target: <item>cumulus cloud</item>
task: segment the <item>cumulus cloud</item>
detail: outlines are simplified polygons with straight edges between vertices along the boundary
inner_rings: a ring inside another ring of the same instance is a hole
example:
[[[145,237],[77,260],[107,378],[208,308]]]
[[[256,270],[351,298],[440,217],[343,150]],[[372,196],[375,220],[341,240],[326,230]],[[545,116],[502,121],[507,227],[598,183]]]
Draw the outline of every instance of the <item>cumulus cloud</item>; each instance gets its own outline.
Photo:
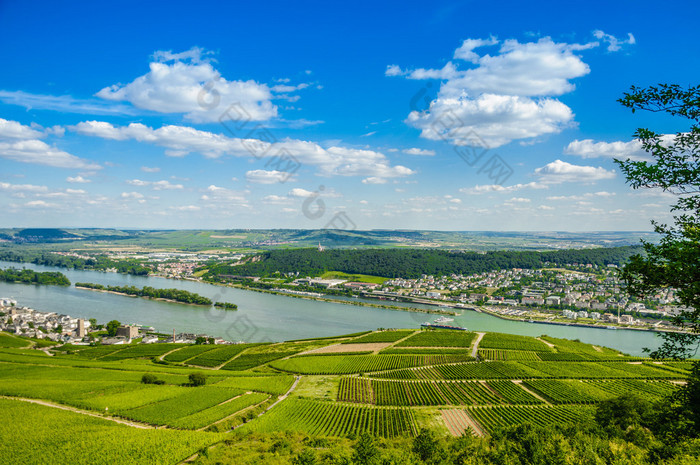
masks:
[[[575,155],[584,158],[615,158],[624,160],[629,159],[635,161],[649,161],[653,158],[649,153],[645,152],[640,141],[636,140],[625,142],[621,141],[607,142],[596,142],[591,139],[586,139],[582,140],[574,140],[564,149],[564,153],[568,155]],[[662,143],[672,143],[674,135],[663,135],[661,138]]]
[[[101,98],[112,101],[127,101],[136,107],[161,113],[181,113],[189,120],[197,122],[216,122],[224,112],[233,104],[238,104],[245,118],[254,121],[265,121],[277,116],[277,108],[271,101],[273,95],[269,86],[250,80],[227,80],[213,67],[205,53],[200,48],[194,48],[184,52],[176,53],[160,51],[155,53],[148,72],[127,84],[117,84],[101,89],[96,95]]]
[[[52,146],[41,140],[46,134],[35,129],[17,122],[0,118],[0,157],[19,162],[43,165],[60,168],[95,170],[102,169],[98,164],[80,158]]]
[[[540,176],[540,182],[547,184],[557,184],[567,182],[580,182],[589,183],[601,180],[614,178],[615,174],[614,170],[607,170],[601,167],[586,166],[570,164],[561,160],[556,160],[540,168],[535,169],[535,174]]]
[[[410,155],[427,156],[433,156],[437,153],[433,150],[424,149],[416,148],[408,148],[410,149],[405,149],[404,148],[403,153]]]
[[[377,177],[369,177],[362,180],[363,185],[364,184],[386,184],[387,180],[383,178]]]
[[[397,65],[388,66],[386,76],[403,76],[410,79],[442,79],[439,92],[426,111],[412,111],[405,122],[421,131],[421,137],[433,140],[444,140],[456,145],[498,147],[515,140],[531,140],[539,136],[556,133],[574,124],[574,115],[570,108],[555,97],[571,92],[576,88],[572,81],[589,73],[590,69],[578,52],[599,46],[598,42],[582,44],[556,42],[547,36],[535,42],[522,43],[516,40],[500,41],[493,37],[486,39],[466,39],[454,53],[457,65],[450,62],[442,68],[434,70],[427,69],[403,70]],[[495,53],[476,53],[479,48],[496,48]],[[469,68],[461,70],[459,64]]]
[[[208,158],[217,158],[225,155],[260,158],[264,156],[269,157],[281,154],[276,160],[291,161],[297,168],[301,165],[317,166],[320,174],[326,176],[373,176],[385,178],[392,178],[408,176],[414,174],[413,170],[401,165],[392,165],[384,154],[371,150],[333,146],[325,148],[313,142],[293,139],[286,139],[272,143],[257,139],[246,139],[234,138],[195,129],[191,127],[170,125],[154,129],[139,123],[133,123],[127,126],[118,127],[106,122],[96,121],[84,121],[70,128],[81,134],[116,140],[124,140],[131,139],[167,148],[166,154],[172,156],[184,156],[191,152],[197,152]],[[283,162],[284,168],[288,164]]]
[[[4,191],[15,192],[29,192],[33,193],[42,192],[47,192],[49,187],[27,184],[13,184],[5,182],[0,182],[0,190]]]
[[[173,184],[166,180],[154,181],[145,181],[137,179],[127,180],[126,183],[132,185],[139,187],[150,187],[154,190],[180,190],[185,187],[181,184]]]
[[[270,170],[271,171],[263,170],[254,170],[246,172],[246,178],[248,182],[260,184],[273,184],[283,182],[290,180],[290,173],[284,171]]]
[[[156,173],[161,171],[161,168],[157,167],[152,167],[142,166],[141,169],[143,172],[152,173]]]
[[[79,175],[75,177],[70,177],[70,176],[66,178],[66,181],[70,183],[89,183],[92,181],[89,179],[85,178]]]
[[[521,183],[509,186],[505,186],[496,184],[488,185],[477,185],[473,187],[460,189],[460,192],[467,194],[480,194],[498,192],[508,193],[526,189],[545,189],[549,186],[545,184],[537,182],[531,182],[529,183]]]

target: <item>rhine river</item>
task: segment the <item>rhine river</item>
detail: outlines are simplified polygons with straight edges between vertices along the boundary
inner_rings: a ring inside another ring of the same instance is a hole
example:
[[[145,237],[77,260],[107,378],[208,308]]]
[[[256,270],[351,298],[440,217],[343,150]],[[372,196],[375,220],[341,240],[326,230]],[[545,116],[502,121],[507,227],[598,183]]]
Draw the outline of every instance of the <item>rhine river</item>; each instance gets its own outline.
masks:
[[[178,332],[203,333],[234,341],[257,342],[286,340],[339,335],[379,328],[419,328],[421,323],[434,319],[437,315],[316,301],[212,285],[204,283],[155,277],[144,277],[94,271],[84,271],[0,261],[0,268],[24,267],[39,271],[59,271],[65,274],[73,284],[69,287],[28,285],[0,282],[0,297],[9,297],[38,311],[54,312],[87,319],[96,318],[102,324],[115,318],[121,322],[152,326],[161,332],[170,333],[174,329]],[[532,336],[548,335],[562,338],[579,339],[583,342],[615,348],[632,355],[642,355],[642,347],[656,348],[660,342],[655,333],[630,330],[613,330],[547,325],[505,320],[486,314],[463,310],[462,315],[454,317],[454,324],[478,331],[492,331]],[[232,311],[130,297],[75,288],[74,282],[88,282],[106,285],[132,285],[137,287],[176,288],[200,294],[212,300],[235,303],[239,309]],[[372,303],[396,303],[371,300]],[[420,308],[427,308],[420,305],[411,305]]]

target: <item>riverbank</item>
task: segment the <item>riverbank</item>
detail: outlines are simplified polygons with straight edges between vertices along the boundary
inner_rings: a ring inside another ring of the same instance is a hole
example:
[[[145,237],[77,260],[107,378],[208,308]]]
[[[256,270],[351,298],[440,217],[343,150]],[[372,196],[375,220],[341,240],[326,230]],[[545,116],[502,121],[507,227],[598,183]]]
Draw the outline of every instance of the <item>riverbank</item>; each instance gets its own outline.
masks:
[[[507,316],[486,307],[474,308],[465,307],[466,309],[478,311],[482,312],[500,319],[511,321],[538,324],[553,325],[575,327],[614,330],[629,330],[660,333],[681,332],[676,330],[649,328],[650,327],[638,327],[618,325],[613,323],[609,323],[605,325],[592,324],[586,323],[578,323],[527,318]]]
[[[461,314],[453,311],[423,309],[414,307],[406,307],[368,303],[368,302],[345,300],[326,297],[320,297],[309,295],[295,294],[268,289],[263,289],[245,286],[240,284],[222,283],[214,283],[206,281],[199,281],[203,283],[218,285],[256,292],[308,300],[331,303],[360,306],[375,308],[395,310],[408,312],[456,316]]]

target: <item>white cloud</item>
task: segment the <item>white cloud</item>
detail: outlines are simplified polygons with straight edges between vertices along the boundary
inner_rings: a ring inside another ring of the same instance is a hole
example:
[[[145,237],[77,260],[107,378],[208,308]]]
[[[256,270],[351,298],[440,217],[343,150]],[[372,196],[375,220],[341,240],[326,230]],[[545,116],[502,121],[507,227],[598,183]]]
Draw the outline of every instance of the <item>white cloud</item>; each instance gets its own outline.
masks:
[[[262,198],[263,203],[279,205],[282,205],[289,204],[291,200],[290,197],[286,196],[273,195],[269,195]]]
[[[205,190],[206,194],[202,195],[201,200],[209,205],[218,206],[226,210],[232,206],[249,208],[247,196],[248,192],[246,191],[237,191],[221,187],[215,185],[211,185]]]
[[[556,208],[546,205],[541,205],[537,207],[539,210],[548,211],[554,210]]]
[[[144,195],[140,193],[136,192],[122,192],[121,194],[121,198],[124,199],[143,199]]]
[[[535,170],[535,174],[540,176],[540,182],[547,184],[557,184],[565,182],[581,182],[588,183],[606,179],[611,179],[615,177],[615,172],[607,170],[601,167],[575,165],[559,160],[555,161]]]
[[[248,182],[260,184],[272,184],[284,182],[291,179],[290,173],[282,171],[273,170],[269,171],[265,170],[254,170],[246,172],[246,179]]]
[[[195,211],[200,211],[201,207],[193,205],[188,205],[184,206],[181,206],[171,207],[171,209],[178,211],[190,212]]]
[[[166,180],[154,181],[145,181],[137,179],[127,180],[126,183],[132,185],[140,187],[150,187],[154,190],[180,190],[185,187],[181,184],[173,184]]]
[[[434,140],[445,140],[457,145],[497,147],[515,140],[531,139],[543,135],[557,133],[573,124],[574,115],[570,108],[553,97],[573,91],[575,87],[571,80],[590,73],[590,68],[575,52],[595,47],[599,43],[579,44],[557,43],[547,36],[536,42],[521,43],[515,40],[499,41],[492,37],[488,39],[468,39],[454,52],[454,59],[469,63],[470,69],[460,70],[450,62],[440,70],[403,70],[395,64],[387,68],[386,76],[405,76],[411,79],[444,79],[437,97],[432,101],[428,110],[411,112],[406,120],[407,124],[421,130],[422,137]],[[478,47],[499,45],[498,53],[479,55],[475,51]]]
[[[491,185],[477,185],[473,187],[460,189],[460,192],[467,194],[480,194],[492,192],[500,192],[507,193],[527,189],[546,189],[548,185],[537,182],[529,182],[531,183],[521,184],[521,183],[509,186],[504,186],[495,184]]]
[[[70,177],[70,176],[66,178],[66,181],[70,183],[89,183],[92,181],[89,179],[85,178],[79,175],[75,177]]]
[[[34,139],[43,137],[42,133],[28,126],[23,125],[18,122],[0,118],[0,138],[5,139]]]
[[[514,197],[510,199],[509,198],[508,202],[521,203],[530,203],[532,199],[519,197]]]
[[[364,184],[386,184],[387,180],[383,178],[377,177],[369,177],[362,180],[363,185]]]
[[[564,149],[564,153],[568,155],[575,155],[584,158],[615,158],[623,160],[630,159],[634,161],[650,161],[653,157],[648,153],[644,151],[641,142],[637,140],[625,142],[621,141],[607,142],[596,142],[591,139],[586,139],[582,140],[574,140]],[[663,143],[672,143],[674,135],[663,135],[661,139]]]
[[[139,108],[164,113],[183,113],[188,120],[199,122],[209,122],[218,121],[221,115],[234,104],[238,105],[243,114],[242,118],[254,121],[265,121],[277,116],[277,107],[270,102],[273,96],[269,87],[251,80],[245,81],[236,80],[228,81],[219,74],[202,54],[202,49],[194,48],[181,53],[163,52],[155,52],[153,61],[149,64],[149,72],[124,85],[118,84],[103,88],[96,95],[104,99],[114,101],[127,101]]]
[[[42,132],[16,122],[0,118],[0,157],[19,162],[35,164],[61,168],[95,170],[102,169],[99,165],[67,153],[38,139],[46,135]]]
[[[28,184],[24,184],[20,185],[16,184],[12,184],[5,182],[0,182],[0,190],[4,191],[17,192],[29,192],[33,193],[42,192],[47,192],[49,187]]]
[[[315,192],[309,191],[302,188],[294,188],[287,194],[291,197],[298,198],[306,198],[314,194],[315,194]]]
[[[608,44],[607,51],[611,52],[618,51],[622,48],[623,45],[631,45],[636,44],[636,39],[630,32],[627,39],[619,39],[613,36],[614,35],[607,34],[601,30],[596,30],[592,33],[596,38]]]
[[[325,148],[313,142],[291,139],[287,139],[271,144],[262,140],[233,138],[184,126],[164,126],[158,129],[154,129],[139,123],[133,123],[127,126],[116,127],[109,123],[97,121],[82,122],[70,128],[81,134],[116,140],[132,139],[161,146],[171,150],[166,154],[183,156],[191,152],[197,152],[208,158],[216,158],[226,155],[261,158],[260,157],[284,154],[277,158],[283,168],[293,164],[292,168],[297,168],[301,165],[311,165],[319,168],[319,174],[326,176],[373,176],[387,178],[405,177],[414,174],[413,170],[400,165],[392,166],[385,155],[376,151],[334,146]]]
[[[411,148],[409,149],[405,149],[404,148],[403,153],[410,155],[427,156],[433,156],[437,153],[433,150],[424,149],[416,148]]]
[[[156,173],[161,171],[161,168],[157,167],[152,167],[142,166],[141,169],[141,171],[149,173]]]

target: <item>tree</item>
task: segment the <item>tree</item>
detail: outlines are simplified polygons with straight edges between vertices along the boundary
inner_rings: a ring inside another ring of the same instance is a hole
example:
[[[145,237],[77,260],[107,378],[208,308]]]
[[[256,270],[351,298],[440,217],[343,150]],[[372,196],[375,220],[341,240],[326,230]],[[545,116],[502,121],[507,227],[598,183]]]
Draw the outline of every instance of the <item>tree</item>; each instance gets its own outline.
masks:
[[[121,325],[121,323],[117,320],[112,320],[107,323],[106,327],[107,333],[108,331],[108,336],[112,337],[116,336],[117,330]]]
[[[671,135],[660,134],[648,129],[640,128],[635,133],[635,137],[650,156],[650,160],[615,160],[632,188],[655,188],[675,195],[676,201],[672,208],[674,224],[668,225],[652,221],[655,231],[662,236],[658,245],[643,241],[645,255],[634,255],[623,269],[622,278],[627,284],[627,290],[632,296],[645,297],[662,289],[673,288],[681,305],[686,308],[673,318],[674,324],[687,331],[678,333],[662,333],[663,343],[659,349],[651,352],[652,357],[684,359],[696,353],[700,339],[700,98],[700,86],[682,88],[677,85],[663,84],[646,88],[633,87],[618,101],[634,113],[638,110],[663,113],[690,121],[690,129]]]
[[[314,465],[316,462],[316,455],[313,449],[307,448],[301,452],[294,457],[293,457],[291,461],[292,465]]]
[[[440,457],[440,444],[432,431],[428,429],[422,428],[417,436],[413,439],[413,452],[417,454],[424,463],[432,463],[437,462]]]
[[[650,403],[634,395],[628,394],[616,398],[604,401],[599,404],[595,414],[595,420],[600,426],[609,430],[617,430],[622,431],[626,430],[631,426],[648,426],[652,412],[652,407]]]
[[[193,373],[189,375],[189,379],[190,385],[195,386],[201,386],[205,385],[206,381],[206,378],[204,374],[200,373]]]
[[[91,318],[88,320],[90,324],[90,327],[94,329],[97,325],[97,319],[93,318]]]
[[[195,344],[198,345],[206,344],[207,342],[207,338],[202,336],[198,336],[195,341]]]
[[[354,451],[352,457],[352,463],[359,465],[372,465],[378,463],[379,459],[380,453],[371,434],[365,431],[360,434],[354,447]]]

